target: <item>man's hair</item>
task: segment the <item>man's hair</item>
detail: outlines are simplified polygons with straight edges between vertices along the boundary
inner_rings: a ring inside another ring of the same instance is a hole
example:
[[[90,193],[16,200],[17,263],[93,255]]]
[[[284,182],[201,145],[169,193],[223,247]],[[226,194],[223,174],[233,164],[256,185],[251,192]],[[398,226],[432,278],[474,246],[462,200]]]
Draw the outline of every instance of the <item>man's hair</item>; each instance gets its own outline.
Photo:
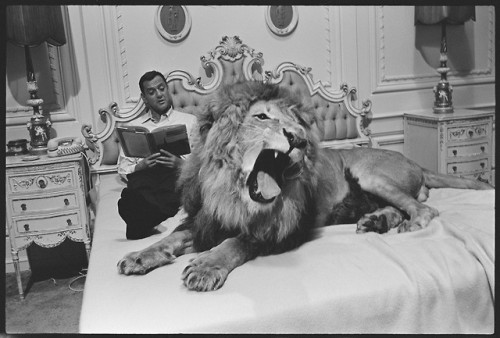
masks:
[[[156,77],[156,76],[160,76],[167,84],[167,82],[163,74],[155,70],[154,70],[146,72],[144,75],[142,75],[139,81],[139,86],[142,94],[143,93],[144,95],[144,82],[149,81],[150,81]]]

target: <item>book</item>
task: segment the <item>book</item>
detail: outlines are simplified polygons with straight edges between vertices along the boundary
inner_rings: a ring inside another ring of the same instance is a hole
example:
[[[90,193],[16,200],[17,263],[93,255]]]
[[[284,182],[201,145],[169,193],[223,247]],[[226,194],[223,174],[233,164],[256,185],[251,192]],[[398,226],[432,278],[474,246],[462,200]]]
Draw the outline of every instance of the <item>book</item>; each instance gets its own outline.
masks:
[[[177,125],[162,126],[150,131],[146,128],[141,126],[117,126],[116,128],[119,140],[126,157],[147,157],[163,149],[173,154],[178,156],[191,153],[186,126],[183,124],[175,124]]]

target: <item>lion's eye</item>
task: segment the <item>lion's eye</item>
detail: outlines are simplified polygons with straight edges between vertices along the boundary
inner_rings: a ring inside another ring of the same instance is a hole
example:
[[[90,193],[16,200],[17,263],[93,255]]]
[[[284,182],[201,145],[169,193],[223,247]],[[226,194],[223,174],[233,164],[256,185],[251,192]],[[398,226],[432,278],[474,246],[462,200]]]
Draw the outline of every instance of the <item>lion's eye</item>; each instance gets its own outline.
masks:
[[[261,120],[265,120],[270,118],[266,115],[267,114],[262,113],[261,114],[255,115],[254,116]]]

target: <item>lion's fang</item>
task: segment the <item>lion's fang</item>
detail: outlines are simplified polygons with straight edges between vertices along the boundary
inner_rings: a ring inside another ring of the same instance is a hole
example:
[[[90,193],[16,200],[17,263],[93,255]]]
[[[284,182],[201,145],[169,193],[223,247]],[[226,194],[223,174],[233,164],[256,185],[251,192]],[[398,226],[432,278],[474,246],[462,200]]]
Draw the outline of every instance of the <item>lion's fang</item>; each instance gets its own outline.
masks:
[[[275,160],[278,156],[278,151],[274,151],[274,154]]]

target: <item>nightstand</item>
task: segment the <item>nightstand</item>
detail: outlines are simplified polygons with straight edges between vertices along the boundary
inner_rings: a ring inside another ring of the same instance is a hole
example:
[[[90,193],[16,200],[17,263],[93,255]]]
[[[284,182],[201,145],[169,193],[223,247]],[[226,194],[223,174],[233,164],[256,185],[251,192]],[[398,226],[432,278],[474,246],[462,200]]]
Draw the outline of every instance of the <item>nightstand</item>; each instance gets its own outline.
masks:
[[[59,245],[67,238],[71,240],[84,243],[88,260],[91,246],[90,217],[87,202],[89,187],[89,169],[86,159],[82,153],[58,157],[50,157],[40,154],[39,159],[30,161],[23,160],[24,156],[6,156],[6,224],[8,229],[11,246],[11,252],[16,274],[20,297],[24,300],[24,293],[20,273],[18,251],[25,249],[34,242],[41,247],[52,248]]]
[[[455,112],[447,114],[436,114],[431,111],[417,114],[412,113],[404,114],[404,155],[413,160],[423,167],[437,172],[476,179],[490,183],[494,182],[492,175],[493,145],[492,133],[494,113],[471,110],[455,110]]]

